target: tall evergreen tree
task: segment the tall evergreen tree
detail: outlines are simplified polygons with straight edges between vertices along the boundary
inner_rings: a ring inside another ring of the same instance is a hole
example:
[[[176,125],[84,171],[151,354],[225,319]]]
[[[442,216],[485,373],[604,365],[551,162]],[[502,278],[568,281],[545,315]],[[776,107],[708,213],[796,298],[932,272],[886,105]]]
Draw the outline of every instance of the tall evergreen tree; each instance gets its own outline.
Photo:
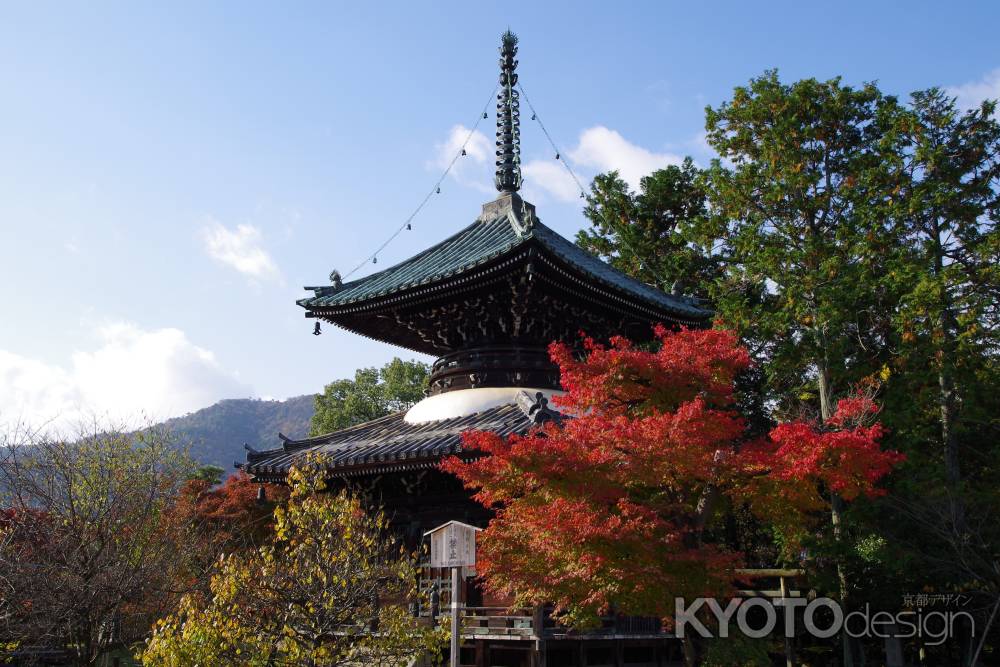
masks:
[[[997,353],[1000,348],[1000,228],[1000,124],[995,117],[996,102],[988,102],[963,113],[943,91],[932,89],[914,93],[908,111],[899,117],[895,127],[901,147],[895,164],[898,183],[893,192],[893,217],[903,237],[905,251],[896,255],[893,269],[903,289],[894,321],[899,343],[887,399],[887,420],[895,431],[894,441],[910,452],[914,462],[892,498],[894,540],[908,548],[925,570],[952,590],[977,591],[994,611],[1000,606],[1000,530],[994,518],[1000,509],[996,492],[1000,479],[996,463],[1000,430],[1000,364]],[[989,614],[978,627],[960,627],[962,664],[974,664],[976,636],[986,634]]]
[[[706,111],[707,141],[720,154],[706,174],[712,217],[702,229],[708,239],[717,239],[726,259],[727,275],[718,283],[714,298],[720,317],[752,344],[786,417],[817,408],[822,422],[832,418],[837,394],[844,394],[882,363],[888,329],[885,317],[895,297],[887,289],[885,259],[899,248],[891,225],[885,223],[892,170],[885,156],[897,148],[887,140],[887,130],[899,113],[899,106],[871,83],[856,89],[837,80],[806,79],[785,85],[773,70],[734,90],[733,99]],[[841,602],[850,606],[842,500],[831,491],[831,516]],[[844,635],[844,665],[851,665],[859,647]]]
[[[914,371],[928,371],[937,386],[930,400],[939,431],[940,451],[947,485],[955,492],[963,478],[959,450],[964,410],[974,411],[980,400],[984,372],[988,373],[1000,345],[1000,227],[1000,125],[993,116],[997,103],[989,102],[964,114],[957,109],[954,100],[936,88],[914,94],[911,107],[898,126],[905,146],[898,163],[902,190],[896,198],[896,214],[906,238],[907,252],[899,269],[906,285],[896,322],[902,342],[901,353]]]
[[[629,275],[668,292],[693,294],[700,297],[708,296],[707,288],[718,272],[718,265],[707,251],[696,244],[692,233],[696,223],[706,215],[706,195],[700,171],[689,157],[680,165],[671,165],[642,178],[639,191],[634,193],[616,171],[598,175],[593,181],[584,212],[593,227],[577,232],[576,243]]]
[[[727,269],[713,296],[720,316],[755,345],[771,384],[783,397],[808,398],[825,420],[831,416],[837,393],[846,393],[853,383],[873,370],[879,346],[865,344],[885,334],[884,312],[893,298],[880,278],[885,272],[884,259],[898,247],[885,220],[890,170],[886,163],[885,125],[899,111],[895,101],[870,84],[856,90],[835,79],[825,82],[809,79],[784,85],[773,70],[734,91],[733,99],[707,111],[708,142],[720,155],[707,172],[712,215],[701,231],[721,247]]]
[[[680,273],[702,282],[691,291],[709,295],[722,321],[737,330],[757,361],[759,397],[773,416],[786,421],[807,412],[827,417],[836,398],[860,383],[879,392],[891,446],[907,453],[909,459],[885,501],[854,505],[849,525],[839,525],[817,548],[836,559],[867,599],[898,605],[896,592],[929,585],[950,590],[968,590],[969,584],[988,594],[991,609],[1000,586],[996,549],[1000,536],[995,520],[1000,466],[996,466],[1000,407],[1000,231],[1000,137],[994,102],[963,113],[938,89],[916,93],[905,107],[870,84],[855,89],[835,80],[782,83],[773,71],[735,90],[731,100],[707,112],[708,140],[721,157],[692,180],[652,174],[635,194],[613,173],[595,178],[586,213],[594,225],[576,241],[635,277],[667,288]],[[697,207],[662,207],[683,222],[665,228],[645,213],[662,202],[695,201],[677,194],[663,200],[661,187],[648,187],[652,181],[709,199]],[[963,647],[966,664],[976,648],[968,641]],[[673,176],[692,171],[674,167]]]

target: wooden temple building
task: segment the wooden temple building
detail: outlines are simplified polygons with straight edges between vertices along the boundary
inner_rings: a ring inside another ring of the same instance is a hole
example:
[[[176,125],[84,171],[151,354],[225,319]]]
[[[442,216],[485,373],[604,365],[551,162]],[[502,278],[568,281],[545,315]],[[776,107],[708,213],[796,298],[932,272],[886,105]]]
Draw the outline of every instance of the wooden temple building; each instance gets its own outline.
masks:
[[[334,272],[330,284],[306,288],[314,294],[298,301],[306,315],[373,339],[436,357],[427,396],[411,409],[320,436],[295,441],[282,436],[279,448],[249,452],[243,469],[260,482],[281,482],[291,466],[313,451],[324,455],[332,487],[347,487],[383,506],[402,536],[415,547],[426,531],[452,519],[484,527],[491,517],[454,478],[437,469],[442,457],[477,455],[462,451],[461,433],[472,428],[505,434],[520,433],[556,415],[546,400],[560,389],[559,375],[546,350],[553,340],[577,341],[581,330],[600,340],[619,333],[635,340],[651,339],[653,324],[704,326],[711,314],[692,300],[667,293],[624,275],[542,224],[533,206],[518,195],[521,184],[516,37],[507,32],[502,39],[497,114],[496,186],[499,198],[483,205],[478,217],[464,229],[395,266],[346,283]],[[466,606],[460,664],[477,666],[638,665],[677,664],[680,659],[679,641],[661,630],[658,619],[610,617],[601,630],[580,636],[555,625],[543,609],[513,610],[502,600],[485,599],[471,575],[459,594]],[[447,574],[427,570],[427,583],[441,588],[443,609],[451,594]]]

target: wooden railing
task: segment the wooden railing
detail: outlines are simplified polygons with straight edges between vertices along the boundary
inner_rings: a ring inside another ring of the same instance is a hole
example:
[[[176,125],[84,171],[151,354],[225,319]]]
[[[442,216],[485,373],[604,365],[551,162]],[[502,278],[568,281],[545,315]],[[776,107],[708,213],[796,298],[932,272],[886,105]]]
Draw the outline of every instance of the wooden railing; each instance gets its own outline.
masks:
[[[551,608],[465,607],[462,611],[462,635],[468,637],[485,637],[519,639],[561,636],[576,637],[659,635],[665,635],[660,619],[619,615],[602,617],[600,627],[583,632],[572,632],[554,622],[550,616]]]
[[[467,607],[463,610],[462,623],[462,636],[480,637],[487,636],[497,636],[513,638],[526,638],[538,636],[536,614],[530,609],[510,609],[502,607]]]
[[[674,636],[663,629],[661,619],[657,618],[620,615],[610,615],[603,617],[598,627],[585,631],[572,631],[556,623],[551,616],[551,605],[541,608],[513,608],[498,606],[462,606],[462,635],[469,638],[531,639],[538,638],[586,638]],[[739,597],[799,597],[805,593],[792,586],[806,573],[800,569],[743,569],[736,572],[742,582],[752,581],[761,588],[741,588],[735,592]],[[450,583],[439,580],[440,592],[437,614],[447,616],[450,612]],[[427,606],[421,606],[417,613],[428,620],[432,612]],[[430,582],[421,584],[425,592],[429,590]]]

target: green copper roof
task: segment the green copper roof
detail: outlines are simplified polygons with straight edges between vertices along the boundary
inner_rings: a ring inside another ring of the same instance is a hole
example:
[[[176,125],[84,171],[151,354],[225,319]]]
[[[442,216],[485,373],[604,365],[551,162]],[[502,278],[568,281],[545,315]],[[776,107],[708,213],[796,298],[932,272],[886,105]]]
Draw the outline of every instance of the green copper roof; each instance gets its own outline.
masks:
[[[524,242],[525,238],[519,238],[505,217],[491,222],[476,222],[449,238],[396,265],[354,281],[344,283],[340,290],[330,286],[305,288],[317,291],[317,296],[297,301],[301,305],[308,308],[343,305],[396,292],[403,289],[434,281],[461,272],[497,256]]]
[[[711,311],[699,306],[695,300],[668,294],[654,287],[633,279],[577,246],[546,226],[538,223],[534,231],[535,237],[562,259],[601,282],[630,294],[639,299],[693,319],[706,319],[712,315]]]
[[[711,315],[710,311],[698,306],[693,300],[668,294],[629,277],[575,245],[535,219],[521,226],[508,211],[486,221],[477,221],[451,237],[394,266],[340,286],[306,287],[315,292],[315,296],[299,300],[297,304],[309,310],[343,306],[390,294],[460,274],[523,245],[533,241],[582,273],[588,280],[622,292],[639,301],[687,319],[704,320]]]

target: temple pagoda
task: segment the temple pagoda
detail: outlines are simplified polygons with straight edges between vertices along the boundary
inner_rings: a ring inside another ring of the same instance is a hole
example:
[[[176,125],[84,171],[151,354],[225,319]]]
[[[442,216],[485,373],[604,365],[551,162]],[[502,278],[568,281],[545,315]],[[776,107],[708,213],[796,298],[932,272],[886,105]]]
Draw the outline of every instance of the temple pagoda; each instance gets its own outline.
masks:
[[[470,429],[519,434],[556,415],[547,400],[560,389],[558,372],[546,350],[551,341],[578,341],[581,330],[598,340],[621,334],[637,341],[652,339],[653,325],[704,327],[712,314],[694,300],[670,294],[626,276],[543,225],[533,206],[518,195],[521,184],[517,38],[508,31],[502,38],[497,108],[495,200],[484,204],[477,218],[462,230],[397,265],[347,283],[334,271],[328,284],[305,288],[313,294],[297,302],[308,318],[318,319],[364,336],[435,357],[427,396],[408,410],[317,437],[295,440],[279,435],[281,446],[265,451],[248,450],[246,462],[239,465],[258,482],[281,482],[293,464],[314,451],[323,454],[332,487],[349,489],[384,507],[402,536],[414,545],[426,531],[452,519],[484,527],[490,518],[453,477],[438,470],[440,459],[450,456],[474,457],[476,452],[462,452],[461,434]],[[523,627],[517,626],[516,615],[489,612],[504,608],[503,601],[485,600],[471,582],[461,594],[470,608],[484,611],[467,625],[462,664],[505,665],[664,664],[668,644],[655,619],[614,619],[608,628],[593,635],[567,637],[538,610],[525,613]],[[435,584],[449,588],[445,579]]]

